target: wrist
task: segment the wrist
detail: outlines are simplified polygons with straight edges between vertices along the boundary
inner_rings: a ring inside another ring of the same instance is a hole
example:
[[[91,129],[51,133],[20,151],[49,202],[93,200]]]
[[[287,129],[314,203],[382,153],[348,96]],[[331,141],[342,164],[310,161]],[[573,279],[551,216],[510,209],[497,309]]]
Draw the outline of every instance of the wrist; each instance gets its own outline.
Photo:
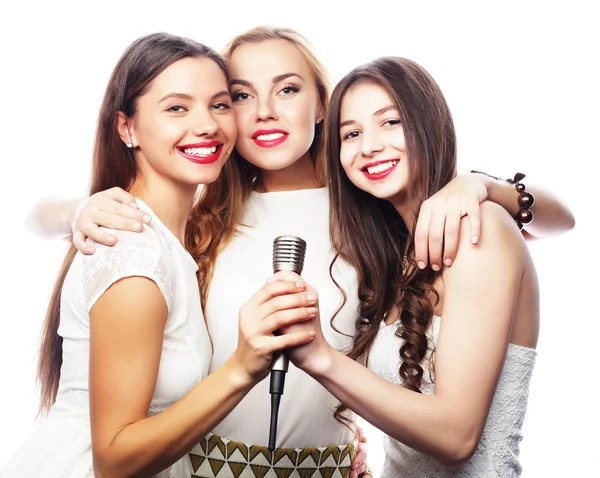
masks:
[[[300,368],[317,380],[327,378],[330,374],[333,368],[336,356],[340,352],[336,350],[327,343],[325,343],[317,353],[311,354],[312,356],[305,366]]]
[[[236,390],[249,390],[256,384],[256,380],[250,375],[243,363],[235,353],[223,364],[231,383]]]
[[[71,208],[69,208],[69,212],[66,219],[66,226],[70,229],[71,233],[75,233],[75,224],[77,220],[89,197],[75,200]]]

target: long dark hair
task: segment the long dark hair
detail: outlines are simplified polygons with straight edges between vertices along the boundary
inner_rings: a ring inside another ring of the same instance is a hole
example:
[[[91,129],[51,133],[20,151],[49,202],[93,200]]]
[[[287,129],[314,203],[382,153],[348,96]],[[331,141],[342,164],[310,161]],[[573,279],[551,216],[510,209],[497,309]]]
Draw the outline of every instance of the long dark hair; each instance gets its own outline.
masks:
[[[147,90],[152,81],[163,71],[173,63],[184,58],[206,57],[215,61],[226,76],[226,66],[220,55],[208,47],[189,39],[164,33],[156,33],[139,38],[127,48],[114,68],[106,90],[100,111],[94,147],[90,190],[89,195],[114,187],[119,187],[126,190],[132,186],[137,174],[137,166],[132,151],[125,146],[118,133],[117,126],[117,113],[122,112],[129,117],[136,115],[137,101]],[[40,413],[46,413],[56,400],[62,362],[62,338],[58,334],[60,319],[60,305],[63,283],[77,250],[71,245],[66,255],[53,290],[44,323],[38,365],[37,376],[40,386]],[[186,231],[186,242],[193,241],[194,231]]]
[[[384,57],[354,69],[339,82],[332,95],[327,123],[327,166],[329,177],[331,208],[330,232],[334,248],[340,256],[356,268],[359,280],[360,317],[357,322],[355,339],[349,356],[365,365],[382,320],[389,314],[399,310],[401,324],[396,333],[404,342],[399,351],[400,361],[399,373],[404,387],[419,392],[423,373],[422,362],[426,355],[428,344],[426,333],[429,327],[438,297],[433,287],[435,274],[431,269],[419,270],[414,263],[414,247],[409,238],[415,236],[390,202],[375,197],[359,189],[350,181],[340,165],[341,141],[339,131],[341,106],[345,95],[352,86],[361,83],[372,83],[383,88],[398,107],[406,141],[410,180],[406,199],[415,206],[415,218],[423,201],[438,191],[456,175],[456,139],[452,116],[439,86],[423,68],[411,60],[392,57]],[[403,258],[407,257],[407,271],[403,273]],[[341,406],[335,414],[339,419],[345,407]]]

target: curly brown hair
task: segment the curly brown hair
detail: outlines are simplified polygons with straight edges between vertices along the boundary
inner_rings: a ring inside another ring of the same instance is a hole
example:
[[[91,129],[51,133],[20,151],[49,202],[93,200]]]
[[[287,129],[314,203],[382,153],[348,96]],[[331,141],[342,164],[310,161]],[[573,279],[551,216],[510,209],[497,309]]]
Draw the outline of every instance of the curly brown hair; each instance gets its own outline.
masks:
[[[427,331],[431,323],[434,308],[439,298],[433,286],[436,275],[431,269],[420,270],[414,263],[414,246],[410,238],[414,236],[414,225],[407,225],[390,202],[375,197],[361,190],[351,182],[340,165],[341,138],[339,132],[341,106],[345,95],[352,86],[361,83],[372,83],[383,88],[399,110],[407,145],[408,165],[411,179],[407,194],[407,203],[415,205],[414,213],[416,218],[423,201],[438,191],[456,175],[456,139],[452,116],[439,86],[423,68],[411,60],[393,57],[384,57],[354,69],[339,82],[332,95],[327,123],[327,166],[329,177],[331,208],[330,232],[333,245],[340,256],[356,268],[359,281],[360,316],[356,325],[356,334],[349,356],[366,367],[370,350],[378,333],[381,322],[390,314],[399,314],[400,326],[395,334],[404,341],[399,351],[400,363],[399,374],[404,387],[419,393],[423,376],[423,364],[428,348]],[[336,418],[344,420],[342,413],[347,407],[341,405],[336,411]]]

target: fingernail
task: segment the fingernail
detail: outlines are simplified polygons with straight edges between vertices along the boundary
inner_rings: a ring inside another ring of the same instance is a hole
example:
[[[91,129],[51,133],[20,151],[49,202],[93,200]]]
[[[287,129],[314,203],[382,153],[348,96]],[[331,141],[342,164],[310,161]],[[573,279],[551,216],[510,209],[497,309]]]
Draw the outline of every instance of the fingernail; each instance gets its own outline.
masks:
[[[306,287],[306,285],[305,284],[300,282],[296,282],[295,284],[297,288],[304,290]]]
[[[444,260],[444,264],[447,266],[451,266],[452,264],[452,260],[451,258],[447,258]]]
[[[309,307],[307,309],[309,316],[315,316],[317,314],[318,310],[316,307]]]
[[[418,266],[420,269],[424,269],[425,267],[425,263],[422,261],[418,261]]]
[[[86,248],[86,252],[90,254],[93,254],[95,252],[95,248],[91,247],[87,247],[89,248]]]
[[[478,236],[474,235],[472,238],[472,242],[473,244],[477,244],[478,242]]]
[[[316,332],[314,331],[309,331],[308,334],[310,338],[314,338],[316,336]]]
[[[147,215],[145,215],[143,216],[143,220],[145,223],[149,223],[151,220],[151,216]]]
[[[136,208],[134,209],[139,209],[139,208],[136,202],[135,201],[130,203],[131,207]]]
[[[314,294],[310,293],[306,295],[307,300],[311,302],[315,301],[317,300],[317,296]]]
[[[438,271],[440,270],[440,266],[436,264],[432,264],[431,266],[433,270],[437,272]]]
[[[142,229],[140,228],[142,227],[141,224],[139,222],[135,222],[132,224],[132,228],[136,230]]]
[[[108,236],[107,239],[108,242],[112,243],[116,242],[116,238],[113,236]]]

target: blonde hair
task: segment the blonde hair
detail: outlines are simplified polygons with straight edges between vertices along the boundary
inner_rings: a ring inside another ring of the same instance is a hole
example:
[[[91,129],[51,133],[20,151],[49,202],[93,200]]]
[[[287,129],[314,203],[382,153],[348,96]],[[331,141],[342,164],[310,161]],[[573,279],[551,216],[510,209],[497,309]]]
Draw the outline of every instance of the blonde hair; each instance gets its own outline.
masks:
[[[223,172],[216,181],[205,186],[200,198],[191,215],[189,225],[192,226],[194,240],[188,243],[188,248],[197,259],[199,268],[198,273],[202,306],[205,306],[217,256],[233,237],[241,220],[243,209],[253,189],[255,181],[259,174],[259,169],[244,159],[238,152],[234,150]],[[314,74],[319,100],[323,115],[326,115],[329,104],[330,86],[325,69],[313,53],[309,43],[302,35],[291,29],[260,26],[252,29],[233,38],[222,52],[228,64],[235,49],[244,44],[251,43],[259,43],[267,40],[278,39],[286,40],[295,46],[309,64]],[[326,184],[325,137],[325,121],[320,121],[315,127],[315,136],[309,151],[314,164],[317,177],[321,184]]]
[[[233,52],[241,45],[251,43],[258,43],[269,40],[278,39],[287,41],[294,45],[302,55],[309,65],[314,75],[322,114],[325,115],[328,110],[331,88],[327,73],[323,65],[316,57],[310,44],[306,38],[293,29],[263,26],[259,26],[237,36],[228,43],[223,52],[223,56],[229,66]],[[315,135],[310,150],[311,157],[315,165],[317,177],[322,184],[326,183],[325,140],[325,121],[320,121],[315,127]],[[255,175],[259,174],[257,169]]]

